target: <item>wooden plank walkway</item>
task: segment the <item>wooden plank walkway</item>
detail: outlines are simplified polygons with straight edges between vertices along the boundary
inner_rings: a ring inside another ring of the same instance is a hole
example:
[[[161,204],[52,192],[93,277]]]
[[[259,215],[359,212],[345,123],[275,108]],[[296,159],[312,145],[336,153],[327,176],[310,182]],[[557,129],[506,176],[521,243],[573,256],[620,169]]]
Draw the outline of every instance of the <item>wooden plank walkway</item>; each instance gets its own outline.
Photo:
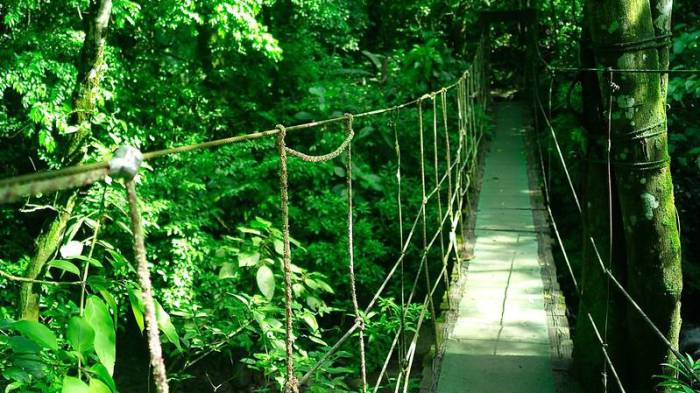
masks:
[[[467,269],[465,283],[454,326],[448,337],[437,386],[437,393],[555,393],[555,377],[552,370],[552,343],[550,339],[548,312],[538,247],[538,240],[533,213],[524,137],[524,128],[527,123],[527,108],[518,102],[497,103],[494,110],[495,123],[493,140],[486,159],[476,221],[474,256]]]

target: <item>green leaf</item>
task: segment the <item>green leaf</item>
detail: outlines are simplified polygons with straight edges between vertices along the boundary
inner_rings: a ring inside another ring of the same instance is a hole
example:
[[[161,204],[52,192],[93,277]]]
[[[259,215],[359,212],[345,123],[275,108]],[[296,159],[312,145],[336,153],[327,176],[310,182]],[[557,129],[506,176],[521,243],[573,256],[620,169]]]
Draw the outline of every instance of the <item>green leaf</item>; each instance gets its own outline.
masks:
[[[89,386],[81,380],[75,377],[65,376],[63,380],[63,386],[61,392],[64,393],[90,393]]]
[[[258,230],[253,229],[244,227],[239,227],[237,228],[240,232],[245,233],[257,235],[262,235],[262,233]]]
[[[272,270],[264,265],[259,268],[257,272],[256,277],[257,284],[260,290],[267,299],[271,300],[274,294],[275,285],[274,276]]]
[[[313,330],[311,331],[317,331],[318,329],[318,324],[316,319],[315,316],[310,313],[307,312],[302,315],[302,318],[307,325]]]
[[[282,255],[284,254],[284,243],[282,240],[278,239],[274,239],[273,241],[274,249],[277,254]]]
[[[80,271],[78,267],[74,264],[68,261],[64,260],[53,260],[47,264],[49,267],[53,267],[58,269],[77,275],[75,276],[80,276]]]
[[[172,323],[169,314],[164,310],[162,306],[159,302],[155,302],[156,308],[156,317],[159,329],[163,332],[167,339],[177,347],[179,351],[182,351],[179,336],[176,329]]]
[[[326,342],[319,338],[314,336],[308,336],[308,339],[311,341],[321,345],[325,347],[326,347],[330,346]]]
[[[239,267],[250,266],[255,266],[258,262],[260,258],[260,254],[259,253],[249,254],[242,253],[238,255],[239,263]]]
[[[99,291],[100,294],[109,307],[113,313],[117,314],[117,302],[113,295],[108,291],[103,289]]]
[[[128,294],[131,306],[132,311],[137,324],[141,332],[143,332],[145,327],[144,322],[144,318],[143,314],[145,309],[143,304],[141,291],[137,289],[131,288],[128,290]]]
[[[316,297],[312,296],[308,296],[306,299],[306,303],[308,307],[315,311],[319,309],[319,308],[322,304],[322,301]]]
[[[19,332],[25,337],[42,346],[54,350],[58,350],[58,346],[56,336],[50,329],[38,322],[26,320],[23,320],[12,323],[12,328]]]
[[[90,380],[89,389],[89,393],[112,393],[112,390],[103,382],[97,379],[94,378]]]
[[[316,283],[319,289],[320,289],[323,291],[330,293],[334,293],[334,291],[332,287],[328,284],[325,282],[320,280],[316,280]]]
[[[98,260],[94,258],[85,256],[80,255],[75,257],[75,259],[78,259],[87,262],[92,265],[97,267],[102,268],[103,266],[103,264]]]
[[[94,346],[95,332],[85,318],[75,316],[70,319],[66,333],[68,341],[75,350],[81,353],[91,350]]]
[[[24,384],[23,382],[15,381],[17,382],[13,382],[6,386],[5,390],[4,391],[5,393],[9,393],[15,390],[22,388]]]
[[[221,268],[219,272],[219,278],[221,279],[234,278],[235,266],[233,263],[226,262],[224,263],[223,263]]]
[[[21,336],[14,336],[5,338],[1,342],[6,340],[6,344],[10,346],[15,354],[35,354],[41,351],[41,346],[35,342],[25,337]]]
[[[85,313],[86,318],[95,332],[94,348],[100,361],[107,369],[110,375],[113,375],[115,361],[116,349],[116,338],[114,325],[106,305],[101,299],[95,296],[91,296],[87,298]]]
[[[94,376],[98,378],[103,382],[110,388],[112,392],[117,392],[116,384],[106,368],[101,364],[96,364],[90,368],[90,372],[94,374]]]

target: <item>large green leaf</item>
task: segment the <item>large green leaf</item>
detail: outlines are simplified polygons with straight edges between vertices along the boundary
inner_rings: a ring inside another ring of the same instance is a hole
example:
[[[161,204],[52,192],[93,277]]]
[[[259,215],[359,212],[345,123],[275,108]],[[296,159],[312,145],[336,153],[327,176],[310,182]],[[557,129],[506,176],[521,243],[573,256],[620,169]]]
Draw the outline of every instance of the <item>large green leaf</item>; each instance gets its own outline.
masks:
[[[47,264],[49,267],[53,267],[59,269],[77,275],[75,276],[80,276],[80,271],[78,267],[73,263],[66,260],[53,260]]]
[[[312,329],[313,332],[318,331],[319,326],[317,321],[314,315],[310,313],[306,312],[302,315],[302,318],[307,325]]]
[[[249,254],[241,253],[238,257],[239,263],[239,267],[244,267],[255,266],[258,262],[260,258],[260,254],[256,252],[257,253]]]
[[[257,285],[264,296],[269,300],[271,300],[274,294],[275,284],[274,276],[272,271],[268,266],[262,265],[258,270],[256,276]]]
[[[274,239],[273,241],[274,249],[277,254],[282,255],[284,254],[284,243],[282,240],[278,239]]]
[[[94,378],[90,380],[89,389],[89,393],[112,393],[112,390],[103,382],[97,379]]]
[[[144,312],[145,308],[143,304],[142,295],[141,291],[137,289],[131,288],[128,290],[128,294],[133,314],[139,328],[142,333],[145,327],[144,322]]]
[[[21,336],[12,336],[10,337],[0,337],[0,344],[9,345],[12,349],[14,353],[19,354],[35,354],[41,351],[41,346],[35,342],[25,337]]]
[[[235,276],[235,268],[234,264],[229,262],[224,262],[226,263],[223,263],[221,268],[219,272],[219,278],[221,279],[234,278]]]
[[[12,323],[12,327],[22,335],[27,338],[44,347],[54,350],[58,350],[58,346],[56,337],[50,329],[38,322],[26,320],[23,320]]]
[[[63,384],[61,392],[64,393],[91,393],[87,384],[81,380],[75,377],[65,376],[63,380]]]
[[[68,341],[75,350],[81,353],[91,350],[94,346],[95,335],[95,331],[85,318],[75,316],[70,319],[66,333]]]
[[[106,305],[101,299],[95,296],[89,296],[86,303],[85,313],[86,319],[95,331],[94,348],[100,361],[109,372],[110,375],[113,374],[115,361],[116,347],[116,338],[114,325]]]
[[[116,385],[108,370],[101,364],[96,364],[88,370],[94,374],[93,379],[96,377],[100,379],[100,381],[104,382],[109,388],[110,386],[111,391],[116,393],[117,391]]]
[[[159,329],[164,333],[167,339],[177,347],[179,351],[182,351],[179,336],[174,326],[171,321],[169,314],[165,311],[160,303],[155,302],[156,308],[156,316]]]

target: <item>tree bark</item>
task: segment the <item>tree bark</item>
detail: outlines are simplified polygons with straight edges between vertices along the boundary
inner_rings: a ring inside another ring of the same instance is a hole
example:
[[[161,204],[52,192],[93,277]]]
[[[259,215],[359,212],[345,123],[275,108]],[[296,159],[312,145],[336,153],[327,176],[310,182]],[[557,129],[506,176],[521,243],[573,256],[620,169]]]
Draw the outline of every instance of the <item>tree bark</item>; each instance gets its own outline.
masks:
[[[622,378],[626,373],[624,367],[625,339],[625,304],[619,293],[613,288],[608,287],[606,277],[589,240],[590,237],[594,237],[604,263],[611,268],[618,279],[623,282],[626,262],[623,243],[619,203],[615,201],[616,189],[613,179],[612,228],[612,259],[610,251],[611,244],[609,212],[610,208],[608,194],[607,140],[608,132],[605,121],[602,117],[603,108],[597,74],[589,72],[581,73],[583,113],[582,122],[587,135],[587,162],[582,203],[584,223],[579,307],[577,315],[576,333],[574,339],[574,365],[586,393],[603,391],[602,374],[605,367],[603,354],[594,329],[588,317],[590,313],[598,329],[603,334],[608,345],[607,350]],[[592,49],[588,15],[584,15],[584,23],[581,46],[581,64],[584,68],[596,66]],[[614,384],[609,383],[609,391],[616,391]]]
[[[599,84],[606,111],[611,99],[612,152],[615,180],[621,212],[627,261],[627,290],[671,343],[677,346],[680,323],[680,297],[682,285],[680,243],[673,194],[673,188],[669,165],[665,104],[665,89],[662,75],[658,73],[614,73],[612,83],[606,78],[599,78]],[[597,66],[623,69],[658,69],[663,66],[658,49],[663,41],[657,36],[650,0],[586,0],[586,8],[590,15],[591,34]],[[655,390],[653,376],[667,372],[659,364],[666,362],[674,363],[672,353],[634,309],[628,306],[626,320],[628,342],[625,357],[629,372],[627,380],[628,391],[649,392]],[[667,14],[670,20],[670,9]]]
[[[651,0],[652,15],[655,33],[659,37],[668,35],[670,36],[672,30],[671,21],[672,20],[671,16],[672,12],[673,0]],[[659,69],[668,69],[670,62],[670,53],[669,46],[662,46],[658,48],[659,64]],[[668,87],[668,74],[661,74],[661,94],[665,103]]]
[[[67,138],[62,160],[64,165],[68,166],[76,164],[83,160],[86,154],[88,145],[87,141],[91,134],[91,120],[96,104],[96,96],[104,71],[104,52],[107,29],[112,7],[112,0],[91,0],[88,13],[85,17],[85,38],[81,51],[76,86],[73,96],[73,104],[74,114],[71,119],[73,124],[78,126],[78,130]],[[34,253],[24,273],[25,278],[36,279],[42,273],[46,263],[53,257],[61,242],[67,224],[72,214],[77,198],[77,190],[67,190],[57,193],[58,215],[46,222],[42,231],[36,241]],[[20,290],[19,308],[18,313],[21,319],[37,320],[39,315],[39,293],[33,283],[23,283]]]

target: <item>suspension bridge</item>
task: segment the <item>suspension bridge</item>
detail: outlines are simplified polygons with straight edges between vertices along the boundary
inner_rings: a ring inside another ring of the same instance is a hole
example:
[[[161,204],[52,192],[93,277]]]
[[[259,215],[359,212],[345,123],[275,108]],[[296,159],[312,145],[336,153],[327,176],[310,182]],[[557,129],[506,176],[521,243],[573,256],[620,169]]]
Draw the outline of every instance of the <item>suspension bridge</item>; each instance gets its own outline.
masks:
[[[551,252],[553,237],[564,253],[567,273],[578,290],[576,279],[549,205],[547,184],[538,132],[550,132],[558,153],[558,159],[571,186],[572,201],[580,212],[579,199],[549,116],[536,87],[531,102],[494,102],[489,91],[489,35],[483,34],[469,67],[456,82],[396,106],[292,126],[279,125],[269,130],[143,153],[132,147],[121,146],[110,159],[53,171],[41,172],[0,180],[0,203],[15,203],[29,197],[85,187],[114,178],[123,181],[129,204],[137,271],[145,308],[145,323],[154,383],[159,393],[167,393],[169,388],[156,319],[144,230],[139,205],[137,176],[141,162],[171,155],[259,139],[274,139],[279,162],[280,221],[284,236],[284,288],[286,347],[285,391],[294,393],[308,388],[344,345],[357,345],[360,353],[361,391],[407,391],[418,389],[410,383],[423,367],[421,391],[446,393],[473,392],[576,392],[575,386],[566,379],[572,348],[565,306]],[[289,160],[301,160],[308,165],[344,157],[347,197],[347,268],[354,320],[315,364],[301,368],[294,362],[296,334],[292,316],[293,293],[291,284],[293,254],[289,242],[296,223],[289,221]],[[366,305],[358,301],[354,261],[353,148],[357,149],[354,130],[358,122],[380,116],[388,117],[393,128],[397,166],[397,214],[400,225],[397,256]],[[365,319],[391,284],[401,280],[401,328],[396,331],[381,368],[369,374],[366,364]],[[334,150],[324,155],[310,155],[290,147],[287,135],[309,129],[342,130],[345,140]],[[682,357],[598,255],[601,273],[675,355]],[[401,148],[419,148],[420,190],[402,190]],[[588,319],[595,329],[605,364],[603,376],[624,393],[625,388],[608,353],[602,328],[590,314],[578,317]],[[415,113],[417,121],[412,139],[403,141],[396,129],[396,117],[407,111]],[[86,281],[62,282],[16,276],[0,271],[0,276],[29,285],[84,285]],[[432,343],[430,360],[419,365],[418,344],[426,331]],[[420,208],[411,217],[403,208],[408,192],[419,192]],[[407,304],[421,304],[416,326],[406,328]],[[435,294],[440,287],[446,294],[442,314]],[[538,86],[537,67],[531,66],[531,82]],[[533,114],[544,119],[542,127],[533,128]],[[415,276],[406,276],[411,261]],[[426,177],[426,168],[434,174],[434,179]],[[619,72],[626,70],[577,70]],[[594,237],[589,242],[597,250]]]

